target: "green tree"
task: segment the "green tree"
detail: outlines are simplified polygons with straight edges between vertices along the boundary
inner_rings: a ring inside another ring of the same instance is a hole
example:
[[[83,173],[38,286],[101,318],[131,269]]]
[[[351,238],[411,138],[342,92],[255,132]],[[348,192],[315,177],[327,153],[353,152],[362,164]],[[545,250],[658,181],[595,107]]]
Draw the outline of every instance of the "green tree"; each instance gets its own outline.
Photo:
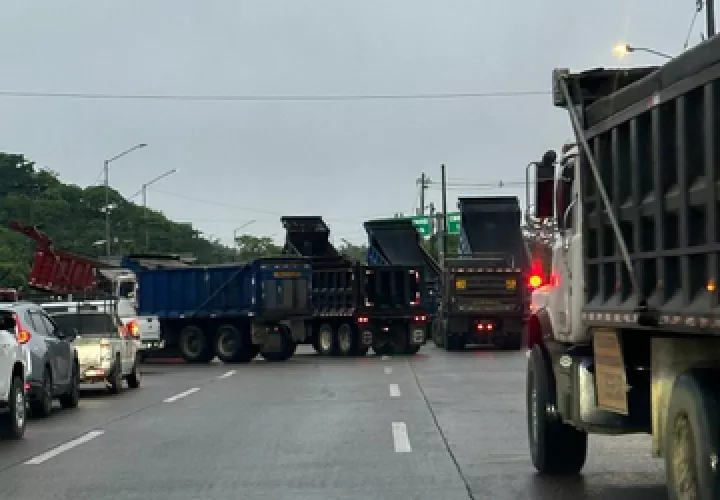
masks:
[[[362,263],[366,263],[367,259],[367,245],[355,245],[347,241],[344,241],[342,246],[338,248],[339,253],[343,255],[351,260],[358,261]]]
[[[25,225],[35,225],[53,239],[56,247],[91,257],[99,257],[105,254],[104,246],[96,243],[105,239],[105,192],[103,187],[93,186],[85,188],[61,182],[55,172],[37,168],[35,164],[19,154],[0,153],[0,286],[21,287],[26,285],[35,245],[30,239],[9,229],[10,222],[16,220]],[[127,200],[118,192],[110,190],[110,201],[115,207],[111,213],[112,253],[118,255],[134,252],[190,253],[196,257],[199,263],[216,263],[236,260],[238,254],[235,250],[201,237],[199,232],[191,224],[171,222],[160,212],[143,208]]]
[[[247,262],[262,257],[266,257],[277,256],[281,254],[281,247],[277,246],[270,237],[261,237],[248,234],[237,236],[236,241],[237,247],[237,256],[240,261]]]

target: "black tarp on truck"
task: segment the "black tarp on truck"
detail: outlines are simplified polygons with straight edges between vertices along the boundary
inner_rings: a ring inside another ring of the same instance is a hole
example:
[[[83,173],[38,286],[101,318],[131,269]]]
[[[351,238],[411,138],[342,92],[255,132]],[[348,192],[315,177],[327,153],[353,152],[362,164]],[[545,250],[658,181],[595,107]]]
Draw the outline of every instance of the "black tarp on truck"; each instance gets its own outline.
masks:
[[[437,320],[433,326],[433,336],[437,345],[450,350],[459,349],[470,343],[491,343],[499,347],[517,349],[522,346],[522,333],[529,295],[526,284],[526,278],[530,265],[528,251],[522,234],[520,205],[517,197],[473,197],[459,199],[461,226],[459,254],[446,256],[442,291]]]
[[[365,265],[351,260],[340,254],[330,241],[330,230],[320,216],[287,216],[280,219],[286,231],[286,240],[282,253],[310,258],[313,272],[312,285],[312,316],[306,319],[305,323],[308,341],[321,355],[365,355],[370,347],[378,354],[415,354],[424,343],[428,327],[428,317],[421,304],[422,269],[418,266],[403,265],[385,266]]]

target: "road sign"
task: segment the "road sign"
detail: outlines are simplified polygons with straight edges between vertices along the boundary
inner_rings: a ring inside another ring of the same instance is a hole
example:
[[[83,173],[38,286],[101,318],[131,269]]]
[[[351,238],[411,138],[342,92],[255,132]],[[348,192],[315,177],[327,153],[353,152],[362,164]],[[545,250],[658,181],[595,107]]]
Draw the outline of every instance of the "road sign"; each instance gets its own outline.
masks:
[[[447,214],[447,233],[451,235],[460,235],[461,218],[459,212],[452,212]]]
[[[432,224],[430,216],[418,215],[410,218],[413,224],[417,230],[420,235],[424,237],[429,237],[432,233]]]
[[[410,219],[420,235],[427,238],[433,234],[433,224],[432,217],[427,215],[418,215],[410,217]],[[460,235],[460,212],[452,212],[447,214],[447,230],[449,235]],[[438,216],[438,223],[441,220]]]

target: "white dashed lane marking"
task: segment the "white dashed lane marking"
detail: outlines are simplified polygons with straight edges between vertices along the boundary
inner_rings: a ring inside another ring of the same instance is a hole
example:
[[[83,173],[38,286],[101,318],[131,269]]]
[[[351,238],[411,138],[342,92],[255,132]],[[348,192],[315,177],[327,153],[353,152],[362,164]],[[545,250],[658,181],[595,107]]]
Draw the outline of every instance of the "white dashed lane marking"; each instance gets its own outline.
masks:
[[[409,439],[407,428],[405,422],[392,422],[392,431],[395,451],[399,453],[404,453],[411,452],[412,450]]]
[[[388,366],[385,366],[384,369],[384,373],[387,374],[387,375],[392,374],[392,367]]]
[[[231,370],[217,377],[218,379],[222,379],[230,377],[236,374],[237,373],[236,370]]]
[[[389,384],[389,388],[390,396],[393,397],[399,397],[401,396],[401,392],[398,384]]]
[[[35,457],[25,462],[26,465],[36,465],[41,464],[64,452],[68,451],[97,437],[105,433],[101,430],[94,430],[96,431],[91,431],[73,440],[69,441]]]
[[[175,395],[164,400],[165,403],[171,403],[183,398],[200,390],[200,387],[196,387]]]

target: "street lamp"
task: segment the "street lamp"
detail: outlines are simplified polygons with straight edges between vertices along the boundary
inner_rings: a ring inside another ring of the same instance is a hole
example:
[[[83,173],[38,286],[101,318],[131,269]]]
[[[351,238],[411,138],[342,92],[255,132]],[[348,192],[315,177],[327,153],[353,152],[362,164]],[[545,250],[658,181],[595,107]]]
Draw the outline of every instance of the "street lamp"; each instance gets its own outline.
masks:
[[[237,242],[238,232],[250,225],[256,222],[256,220],[251,220],[233,230],[233,242],[236,247],[238,244]]]
[[[177,169],[172,169],[162,174],[143,184],[142,184],[140,192],[142,195],[142,204],[144,212],[145,224],[145,246],[146,250],[149,250],[149,231],[147,225],[148,214],[147,201],[147,187],[159,181],[164,178],[177,172]],[[136,193],[130,198],[134,198],[138,193]]]
[[[104,177],[105,199],[105,232],[106,252],[106,256],[110,257],[111,248],[110,235],[110,211],[109,204],[110,206],[109,197],[109,164],[114,161],[136,150],[147,146],[147,143],[140,143],[104,161]]]
[[[619,43],[613,48],[613,52],[620,58],[622,58],[632,52],[644,52],[668,59],[669,60],[673,58],[671,55],[649,48],[632,46],[627,43]]]

